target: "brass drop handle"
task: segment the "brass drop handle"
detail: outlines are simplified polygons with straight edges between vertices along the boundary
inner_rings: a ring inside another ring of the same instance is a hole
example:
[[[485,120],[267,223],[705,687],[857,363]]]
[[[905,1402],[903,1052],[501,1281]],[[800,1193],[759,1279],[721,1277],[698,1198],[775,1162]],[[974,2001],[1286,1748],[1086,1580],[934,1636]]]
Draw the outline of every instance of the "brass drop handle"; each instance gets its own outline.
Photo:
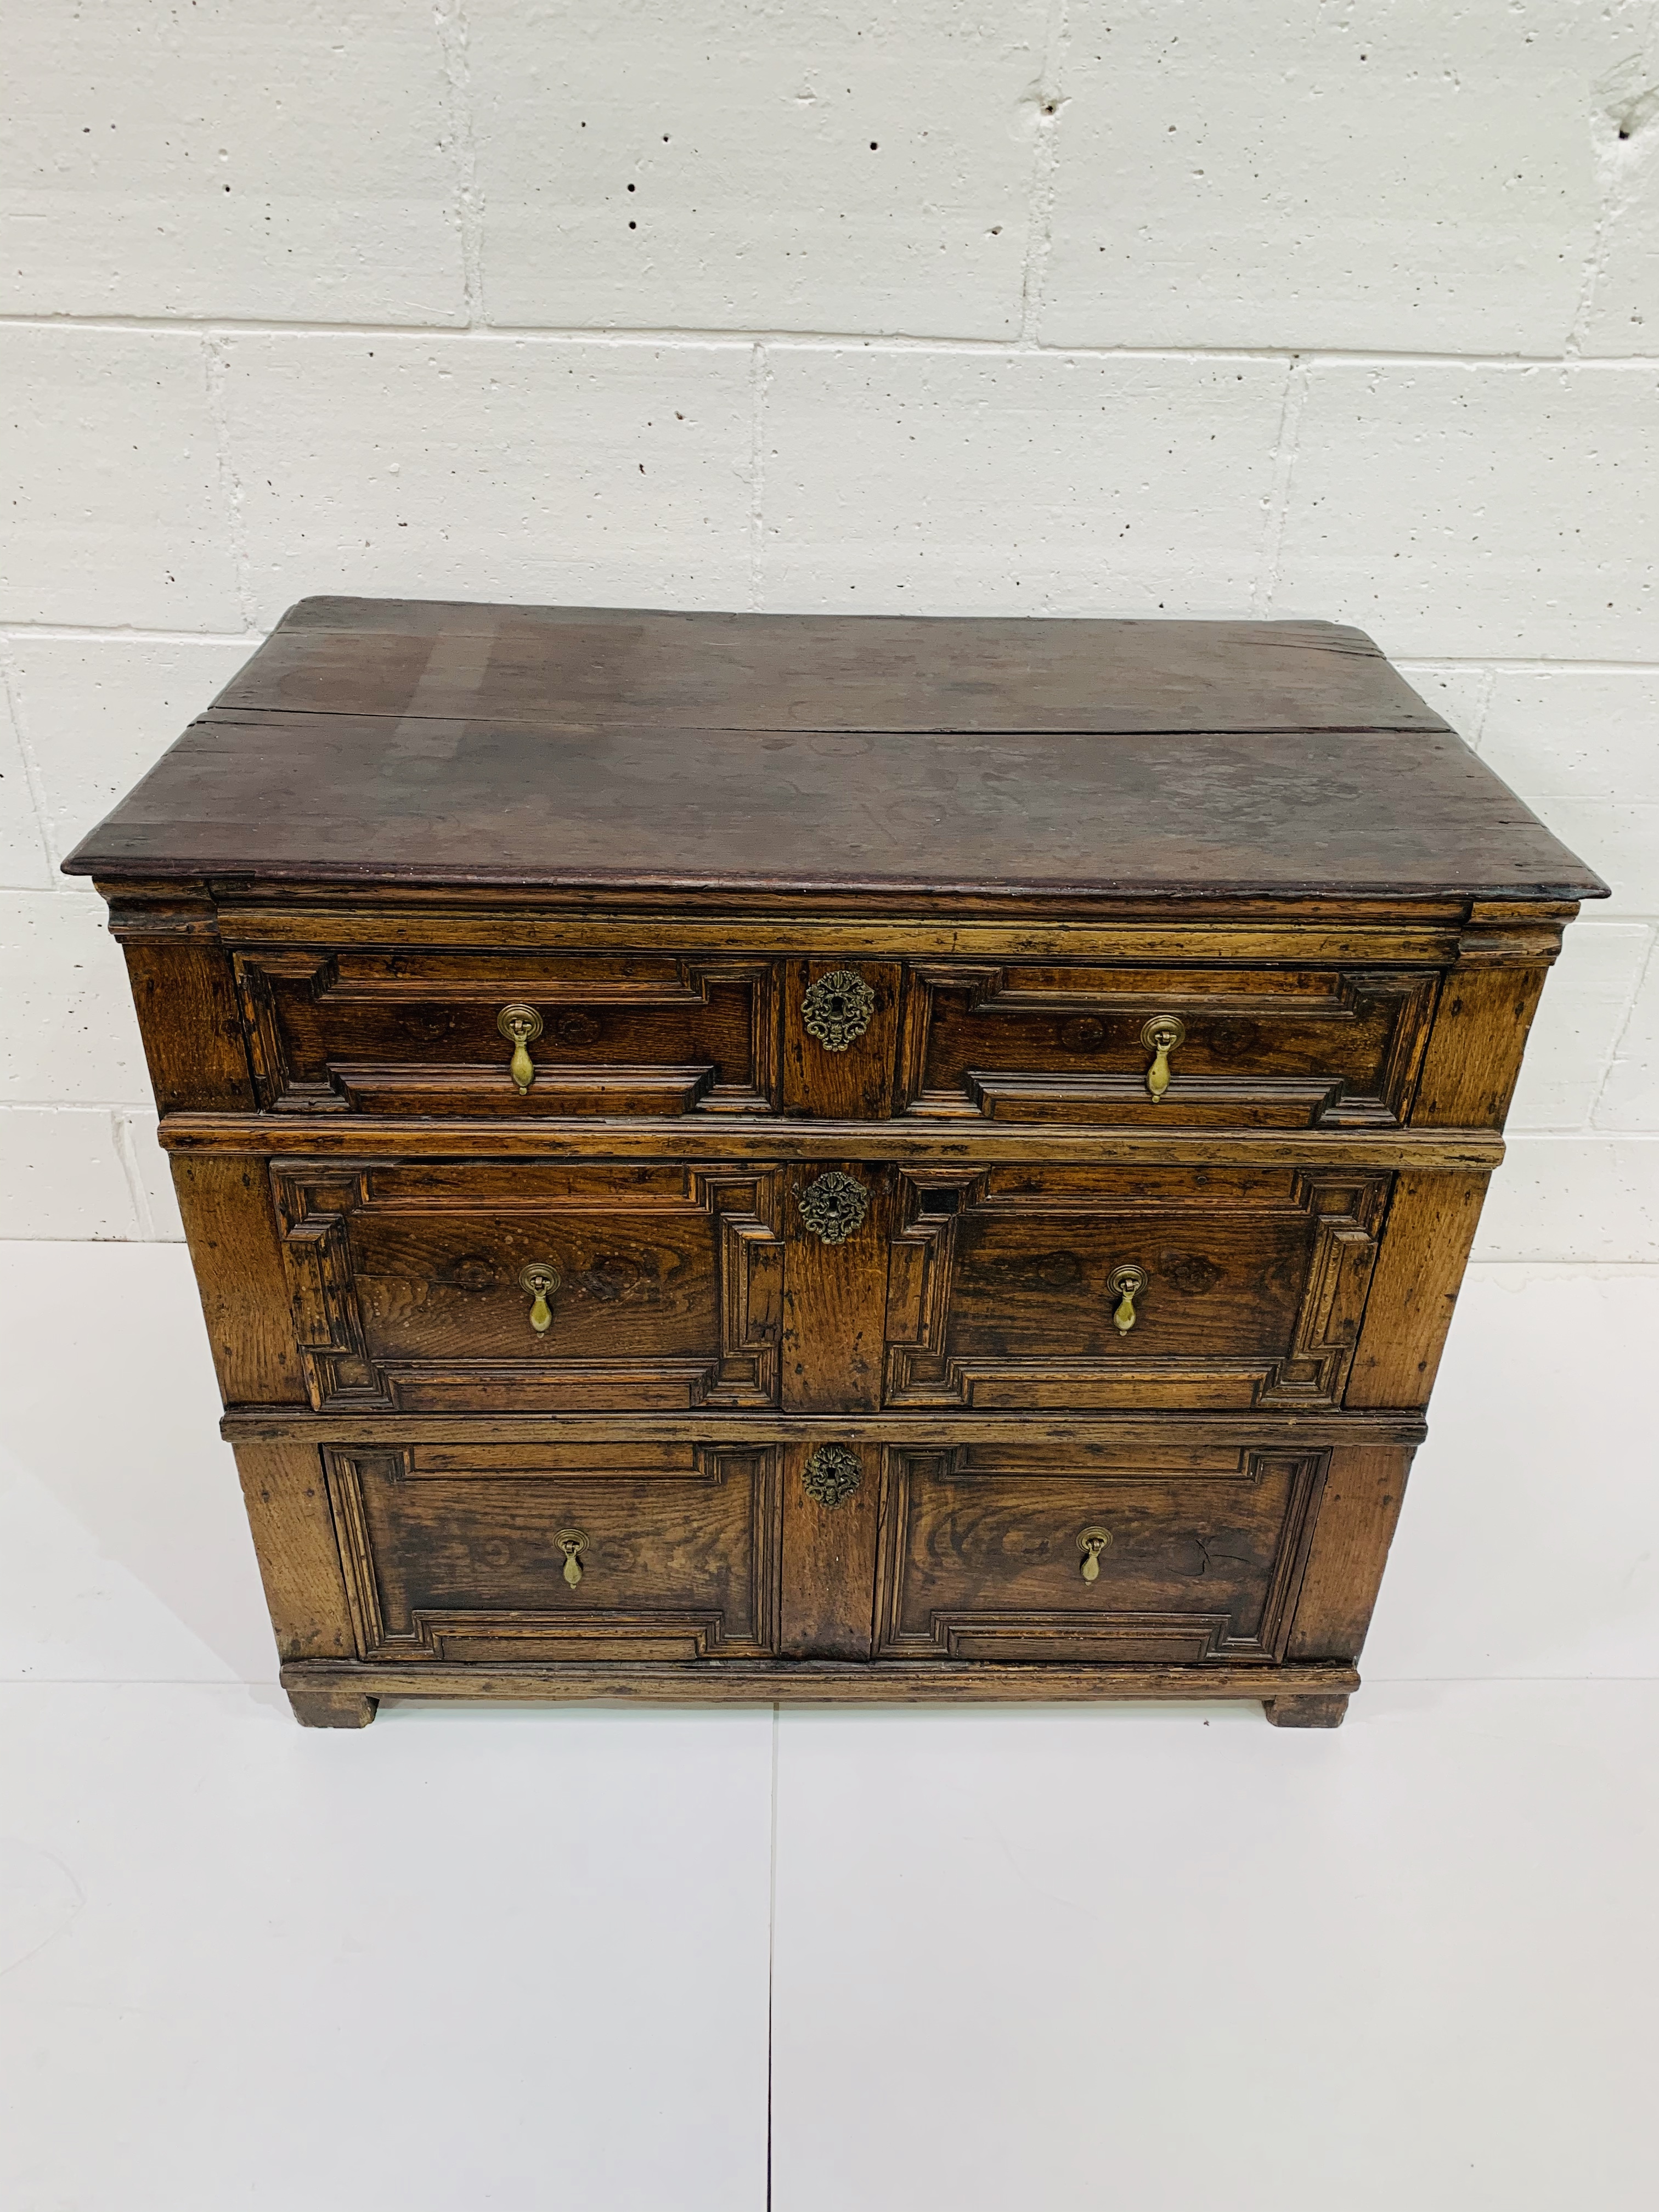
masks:
[[[1142,1028],[1141,1045],[1154,1055],[1146,1078],[1146,1088],[1155,1103],[1161,1101],[1170,1082],[1170,1056],[1184,1040],[1186,1031],[1181,1019],[1166,1014],[1152,1017]]]
[[[526,1095],[533,1080],[535,1067],[527,1048],[528,1043],[542,1035],[544,1028],[544,1018],[535,1007],[521,1002],[513,1002],[502,1007],[497,1016],[498,1030],[514,1045],[510,1062],[510,1073],[520,1095]]]
[[[533,1301],[529,1316],[531,1328],[539,1334],[547,1332],[553,1318],[549,1299],[559,1288],[562,1279],[560,1271],[550,1262],[532,1262],[523,1270],[520,1278],[521,1288],[531,1294]]]
[[[1085,1583],[1093,1583],[1098,1580],[1100,1572],[1099,1559],[1102,1552],[1110,1545],[1112,1539],[1110,1531],[1103,1528],[1096,1527],[1084,1530],[1079,1536],[1079,1546],[1081,1555],[1081,1577]]]
[[[563,1579],[571,1589],[575,1589],[582,1580],[583,1571],[580,1556],[589,1541],[586,1534],[579,1530],[568,1530],[560,1534],[557,1540],[564,1556]]]
[[[1146,1271],[1137,1264],[1127,1264],[1114,1269],[1109,1279],[1109,1291],[1118,1301],[1113,1315],[1114,1324],[1121,1334],[1126,1334],[1135,1326],[1137,1316],[1134,1300],[1145,1292],[1149,1279]]]

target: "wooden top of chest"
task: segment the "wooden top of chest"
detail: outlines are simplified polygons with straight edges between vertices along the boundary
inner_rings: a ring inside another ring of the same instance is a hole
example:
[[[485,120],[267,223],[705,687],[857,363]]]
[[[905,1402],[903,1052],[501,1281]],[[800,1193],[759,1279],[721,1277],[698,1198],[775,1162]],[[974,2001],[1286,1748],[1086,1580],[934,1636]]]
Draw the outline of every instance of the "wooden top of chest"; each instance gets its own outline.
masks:
[[[1359,631],[1324,623],[1060,620],[691,614],[318,598],[298,604],[215,702],[64,865],[101,878],[246,877],[302,883],[996,894],[1042,897],[1258,896],[1583,899],[1606,889],[1448,728]]]

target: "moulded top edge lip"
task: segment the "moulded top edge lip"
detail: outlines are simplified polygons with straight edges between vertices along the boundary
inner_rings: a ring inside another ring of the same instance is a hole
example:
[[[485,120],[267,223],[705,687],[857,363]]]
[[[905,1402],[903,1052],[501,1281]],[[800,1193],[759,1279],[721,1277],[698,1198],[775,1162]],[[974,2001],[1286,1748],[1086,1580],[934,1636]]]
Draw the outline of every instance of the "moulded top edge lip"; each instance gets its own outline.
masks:
[[[181,856],[100,854],[89,836],[60,866],[65,874],[120,880],[190,880],[239,878],[354,890],[380,883],[403,888],[469,888],[617,894],[685,891],[786,896],[840,895],[1055,903],[1134,898],[1171,898],[1212,904],[1230,899],[1365,899],[1407,904],[1445,899],[1567,902],[1612,896],[1611,888],[1588,867],[1566,880],[1538,878],[1511,881],[1440,878],[1409,884],[1386,878],[1344,880],[1242,878],[950,879],[924,877],[624,871],[536,872],[522,869],[442,868],[386,860],[324,865],[233,854]]]

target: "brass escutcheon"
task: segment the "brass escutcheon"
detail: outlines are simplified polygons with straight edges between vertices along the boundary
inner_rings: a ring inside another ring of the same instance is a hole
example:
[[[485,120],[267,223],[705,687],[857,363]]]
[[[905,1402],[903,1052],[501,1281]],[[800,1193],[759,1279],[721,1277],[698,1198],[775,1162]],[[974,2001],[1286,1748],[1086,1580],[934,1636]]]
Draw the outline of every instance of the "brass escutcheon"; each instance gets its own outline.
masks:
[[[861,1481],[861,1462],[857,1452],[842,1444],[825,1444],[816,1449],[803,1465],[802,1486],[809,1496],[826,1509],[834,1510],[859,1488]]]
[[[843,1243],[859,1229],[866,1216],[869,1192],[854,1176],[834,1169],[821,1175],[797,1195],[804,1225],[826,1244]]]
[[[1134,1300],[1145,1291],[1148,1280],[1147,1272],[1137,1264],[1130,1263],[1115,1268],[1109,1278],[1109,1291],[1118,1301],[1113,1316],[1115,1325],[1121,1334],[1127,1334],[1134,1326],[1137,1319]]]
[[[526,1046],[543,1033],[544,1021],[541,1013],[534,1007],[519,1001],[502,1006],[497,1016],[498,1030],[514,1045],[510,1062],[510,1073],[520,1095],[527,1094],[536,1071]]]
[[[521,1288],[531,1294],[533,1301],[529,1317],[531,1328],[538,1334],[545,1333],[551,1324],[552,1314],[549,1302],[550,1296],[559,1289],[562,1279],[560,1270],[550,1262],[532,1262],[522,1271],[520,1279]]]
[[[875,1009],[875,993],[857,970],[842,969],[822,976],[807,989],[802,1001],[803,1023],[809,1033],[829,1052],[844,1052],[866,1029]]]
[[[1079,1536],[1079,1546],[1081,1554],[1081,1575],[1085,1583],[1094,1583],[1100,1577],[1099,1554],[1113,1541],[1110,1530],[1097,1527],[1084,1530]]]
[[[566,1560],[562,1571],[563,1579],[573,1590],[582,1580],[584,1571],[580,1561],[580,1555],[590,1541],[586,1534],[579,1530],[560,1532],[557,1540]]]
[[[1186,1034],[1183,1023],[1177,1018],[1165,1014],[1155,1016],[1147,1021],[1141,1032],[1141,1045],[1154,1054],[1146,1079],[1146,1087],[1154,1102],[1160,1102],[1169,1086],[1170,1078],[1170,1056],[1183,1041]]]

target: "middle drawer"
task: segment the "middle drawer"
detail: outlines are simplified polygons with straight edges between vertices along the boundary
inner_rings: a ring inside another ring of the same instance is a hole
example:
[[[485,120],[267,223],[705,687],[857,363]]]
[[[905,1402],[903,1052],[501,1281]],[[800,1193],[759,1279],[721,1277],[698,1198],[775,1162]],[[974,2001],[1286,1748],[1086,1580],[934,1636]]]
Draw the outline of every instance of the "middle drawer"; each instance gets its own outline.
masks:
[[[1068,1412],[1158,1407],[1334,1407],[1342,1401],[1392,1180],[1386,1170],[1001,1164],[989,1167],[509,1161],[277,1160],[270,1173],[295,1336],[313,1407],[414,1412],[686,1412],[702,1407],[819,1412],[886,1407]]]

